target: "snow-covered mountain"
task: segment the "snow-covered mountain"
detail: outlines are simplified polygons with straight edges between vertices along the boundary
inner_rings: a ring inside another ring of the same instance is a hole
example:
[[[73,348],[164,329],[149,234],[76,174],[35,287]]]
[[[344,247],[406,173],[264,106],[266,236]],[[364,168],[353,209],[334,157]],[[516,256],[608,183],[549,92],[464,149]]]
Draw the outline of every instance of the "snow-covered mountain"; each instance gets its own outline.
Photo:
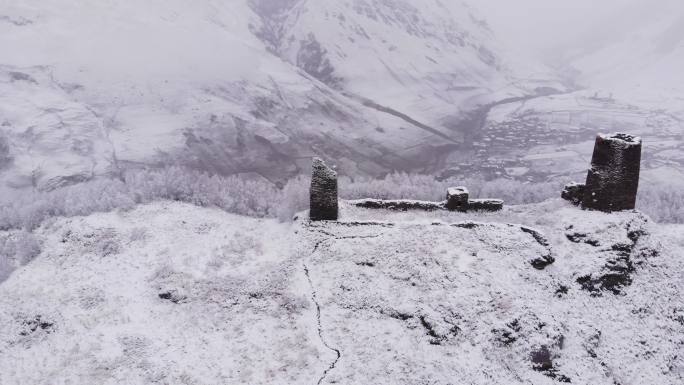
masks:
[[[445,4],[438,1],[417,2],[404,0],[304,1],[287,1],[279,8],[273,9],[273,0],[252,0],[252,5],[263,21],[255,33],[279,56],[330,86],[388,106],[430,123],[437,123],[440,117],[454,115],[454,110],[462,107],[460,101],[465,99],[463,89],[494,92],[511,79],[512,71],[506,67],[495,39],[485,21],[478,18],[477,13],[465,3]]]
[[[516,76],[517,61],[508,58],[481,17],[466,3],[396,0],[308,0],[163,1],[159,0],[90,2],[76,0],[34,1],[4,1],[0,6],[0,66],[0,154],[3,184],[12,187],[52,188],[106,174],[115,174],[125,167],[179,163],[215,173],[255,172],[276,182],[299,172],[315,153],[334,160],[343,173],[376,175],[394,169],[414,169],[437,163],[444,152],[455,150],[462,141],[463,113],[496,100],[535,93],[538,87],[561,87],[557,82]]]

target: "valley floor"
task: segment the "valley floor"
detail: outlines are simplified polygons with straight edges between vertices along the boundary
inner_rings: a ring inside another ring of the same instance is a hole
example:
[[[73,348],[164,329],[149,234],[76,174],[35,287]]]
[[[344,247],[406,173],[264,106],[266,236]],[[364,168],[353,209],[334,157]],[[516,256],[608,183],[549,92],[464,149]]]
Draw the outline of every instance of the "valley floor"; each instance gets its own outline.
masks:
[[[484,384],[503,383],[680,384],[684,379],[684,264],[684,226],[660,226],[638,213],[603,214],[584,212],[557,200],[529,206],[513,206],[498,214],[406,213],[371,212],[344,206],[340,223],[313,223],[300,219],[291,224],[231,215],[218,210],[165,201],[130,210],[55,220],[36,230],[44,252],[0,285],[0,384],[317,384]]]

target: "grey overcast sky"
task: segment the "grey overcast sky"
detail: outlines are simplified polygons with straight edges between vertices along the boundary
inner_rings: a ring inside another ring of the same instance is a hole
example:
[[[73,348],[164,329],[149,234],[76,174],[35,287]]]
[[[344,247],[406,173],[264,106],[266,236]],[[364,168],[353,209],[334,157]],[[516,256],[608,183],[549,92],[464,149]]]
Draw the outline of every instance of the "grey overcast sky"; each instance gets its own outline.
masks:
[[[510,47],[517,47],[522,51],[529,54],[546,52],[560,46],[582,44],[584,40],[602,39],[621,34],[627,34],[641,22],[665,12],[684,12],[684,0],[476,0],[472,2],[481,12],[493,27],[501,41]]]

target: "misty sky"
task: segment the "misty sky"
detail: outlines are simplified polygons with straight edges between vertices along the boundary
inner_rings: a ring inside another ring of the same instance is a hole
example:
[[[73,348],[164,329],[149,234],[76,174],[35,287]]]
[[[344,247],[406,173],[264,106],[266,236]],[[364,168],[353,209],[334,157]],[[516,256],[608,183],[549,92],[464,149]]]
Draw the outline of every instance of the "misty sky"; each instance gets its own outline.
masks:
[[[588,39],[594,40],[629,34],[640,22],[656,17],[662,13],[675,11],[684,13],[684,1],[678,0],[517,0],[477,0],[472,3],[478,7],[497,33],[500,41],[509,46],[513,46],[528,54],[543,54],[560,46],[581,44]]]

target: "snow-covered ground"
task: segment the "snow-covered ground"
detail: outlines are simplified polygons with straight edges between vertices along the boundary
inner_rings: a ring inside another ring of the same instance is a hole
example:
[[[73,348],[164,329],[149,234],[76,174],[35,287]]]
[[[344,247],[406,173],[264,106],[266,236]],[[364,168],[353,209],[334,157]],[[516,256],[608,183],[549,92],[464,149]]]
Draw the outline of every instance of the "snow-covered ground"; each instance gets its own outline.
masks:
[[[88,217],[60,220],[41,229],[44,253],[25,268],[19,269],[2,286],[1,304],[0,384],[130,384],[305,383],[316,376],[327,363],[327,353],[316,333],[315,312],[309,301],[309,290],[298,258],[289,251],[290,227],[270,220],[258,220],[182,204],[161,203],[137,208],[131,212],[100,214]]]
[[[482,384],[507,383],[680,384],[684,379],[684,263],[684,227],[656,225],[639,213],[602,214],[582,211],[556,199],[537,205],[507,207],[502,213],[482,214],[368,211],[344,205],[340,223],[311,223],[300,218],[293,224],[235,216],[216,210],[169,202],[142,205],[132,210],[50,221],[36,231],[44,252],[0,285],[0,384],[128,383],[135,384],[293,383]]]

